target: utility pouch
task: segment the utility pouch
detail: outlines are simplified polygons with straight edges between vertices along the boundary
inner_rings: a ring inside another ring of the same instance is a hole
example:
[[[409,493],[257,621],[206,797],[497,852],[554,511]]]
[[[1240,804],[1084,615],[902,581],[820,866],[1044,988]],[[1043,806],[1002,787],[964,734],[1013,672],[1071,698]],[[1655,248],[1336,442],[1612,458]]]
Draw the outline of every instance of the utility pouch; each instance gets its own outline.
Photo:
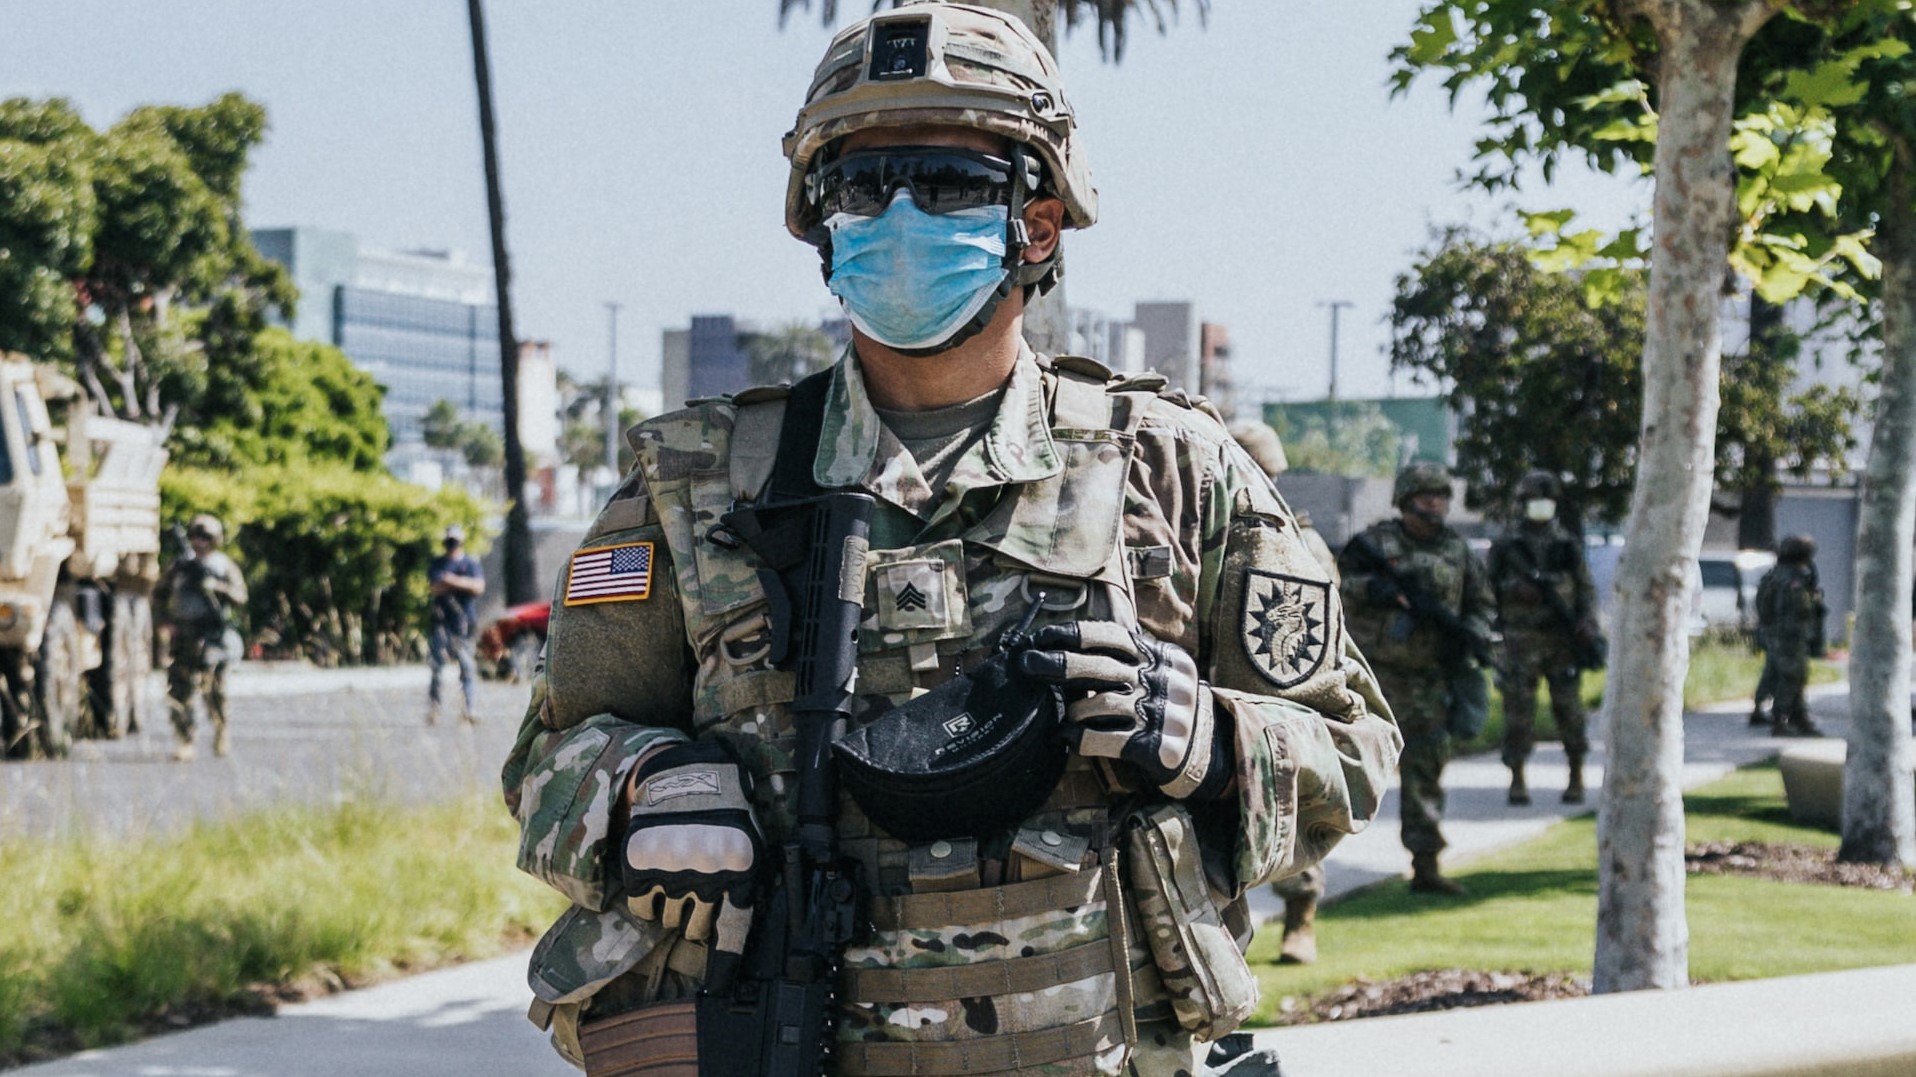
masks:
[[[1203,1040],[1213,1041],[1235,1030],[1254,1010],[1259,996],[1256,980],[1214,901],[1205,877],[1195,828],[1186,808],[1173,802],[1132,816],[1128,825],[1128,867],[1142,928],[1179,1024]]]
[[[1398,611],[1391,614],[1386,623],[1386,636],[1394,642],[1404,642],[1411,638],[1416,626],[1415,619],[1407,612]]]
[[[1488,688],[1484,671],[1466,662],[1457,665],[1447,676],[1446,733],[1458,740],[1470,740],[1482,732],[1488,720],[1489,712]]]
[[[690,999],[646,1005],[632,1011],[582,1023],[577,1031],[587,1077],[699,1077],[696,1001]]]

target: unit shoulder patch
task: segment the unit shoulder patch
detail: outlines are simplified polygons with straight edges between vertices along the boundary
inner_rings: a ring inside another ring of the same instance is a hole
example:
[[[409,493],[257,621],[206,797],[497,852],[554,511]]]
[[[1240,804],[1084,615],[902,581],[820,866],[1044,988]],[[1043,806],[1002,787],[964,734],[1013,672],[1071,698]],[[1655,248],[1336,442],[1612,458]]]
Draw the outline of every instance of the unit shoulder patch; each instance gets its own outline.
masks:
[[[1246,570],[1240,638],[1252,666],[1279,689],[1289,689],[1305,682],[1319,671],[1330,650],[1332,627],[1330,623],[1330,583],[1251,568]]]
[[[565,607],[608,602],[645,600],[650,594],[653,572],[655,544],[651,541],[582,548],[574,552],[569,563],[563,601]]]

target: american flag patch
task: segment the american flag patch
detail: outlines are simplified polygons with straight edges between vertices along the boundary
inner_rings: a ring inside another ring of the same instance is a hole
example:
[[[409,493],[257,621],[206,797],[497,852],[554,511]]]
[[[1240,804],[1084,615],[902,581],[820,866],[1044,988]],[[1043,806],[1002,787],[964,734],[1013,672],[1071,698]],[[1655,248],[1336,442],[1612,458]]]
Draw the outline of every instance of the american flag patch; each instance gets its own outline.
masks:
[[[649,596],[652,577],[654,543],[644,542],[612,546],[582,549],[572,554],[564,597],[564,605],[569,606],[618,601],[642,600]]]

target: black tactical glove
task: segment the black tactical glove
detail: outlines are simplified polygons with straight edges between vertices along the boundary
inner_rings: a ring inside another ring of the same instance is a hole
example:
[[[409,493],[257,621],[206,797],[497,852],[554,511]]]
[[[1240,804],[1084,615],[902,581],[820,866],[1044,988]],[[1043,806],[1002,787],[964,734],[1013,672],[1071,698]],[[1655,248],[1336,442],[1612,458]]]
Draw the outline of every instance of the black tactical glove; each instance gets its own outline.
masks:
[[[1395,581],[1386,576],[1380,574],[1372,577],[1366,587],[1366,596],[1371,606],[1403,608],[1408,604],[1403,591]]]
[[[698,941],[713,937],[718,950],[741,952],[749,926],[759,870],[764,860],[764,841],[752,809],[750,776],[723,741],[703,740],[676,745],[645,760],[637,771],[626,835],[622,872],[629,910],[640,919],[659,921],[664,928],[681,930],[687,940]]]
[[[1179,646],[1156,639],[1141,629],[1106,621],[1078,621],[1038,628],[1019,658],[1019,668],[1033,679],[1062,686],[1067,696],[1065,733],[1075,750],[1087,757],[1123,760],[1169,797],[1214,800],[1231,784],[1235,759],[1227,738],[1217,735],[1211,691],[1199,678],[1193,658]]]

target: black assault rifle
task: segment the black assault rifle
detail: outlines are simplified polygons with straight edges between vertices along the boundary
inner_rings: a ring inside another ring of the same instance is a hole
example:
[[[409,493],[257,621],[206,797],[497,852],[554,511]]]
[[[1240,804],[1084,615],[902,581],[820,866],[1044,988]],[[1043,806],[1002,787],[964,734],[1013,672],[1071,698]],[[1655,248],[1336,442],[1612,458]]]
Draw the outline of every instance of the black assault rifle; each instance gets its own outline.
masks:
[[[1512,541],[1504,547],[1506,557],[1512,559],[1512,567],[1520,578],[1539,591],[1553,614],[1574,637],[1573,656],[1579,669],[1600,670],[1607,665],[1607,642],[1601,634],[1593,631],[1586,637],[1582,629],[1586,621],[1577,616],[1554,585],[1551,576],[1545,575],[1531,559],[1527,548],[1519,541]]]
[[[1359,570],[1377,573],[1387,579],[1409,603],[1408,616],[1427,623],[1440,633],[1442,659],[1447,666],[1459,664],[1466,654],[1475,658],[1482,667],[1495,669],[1496,663],[1489,641],[1472,629],[1462,617],[1425,591],[1420,585],[1401,574],[1365,534],[1359,533],[1348,541],[1344,552],[1353,556]]]
[[[773,664],[796,673],[796,694],[790,709],[796,732],[797,826],[782,848],[782,858],[755,901],[754,925],[741,955],[711,949],[704,988],[697,1002],[698,1073],[711,1077],[763,1074],[769,1077],[814,1077],[827,1069],[831,1052],[834,979],[842,948],[857,937],[863,925],[854,863],[838,857],[834,839],[838,797],[830,743],[851,715],[864,580],[863,563],[875,501],[868,494],[834,493],[735,509],[721,517],[725,529],[749,546],[768,567],[758,574],[770,602]]]

